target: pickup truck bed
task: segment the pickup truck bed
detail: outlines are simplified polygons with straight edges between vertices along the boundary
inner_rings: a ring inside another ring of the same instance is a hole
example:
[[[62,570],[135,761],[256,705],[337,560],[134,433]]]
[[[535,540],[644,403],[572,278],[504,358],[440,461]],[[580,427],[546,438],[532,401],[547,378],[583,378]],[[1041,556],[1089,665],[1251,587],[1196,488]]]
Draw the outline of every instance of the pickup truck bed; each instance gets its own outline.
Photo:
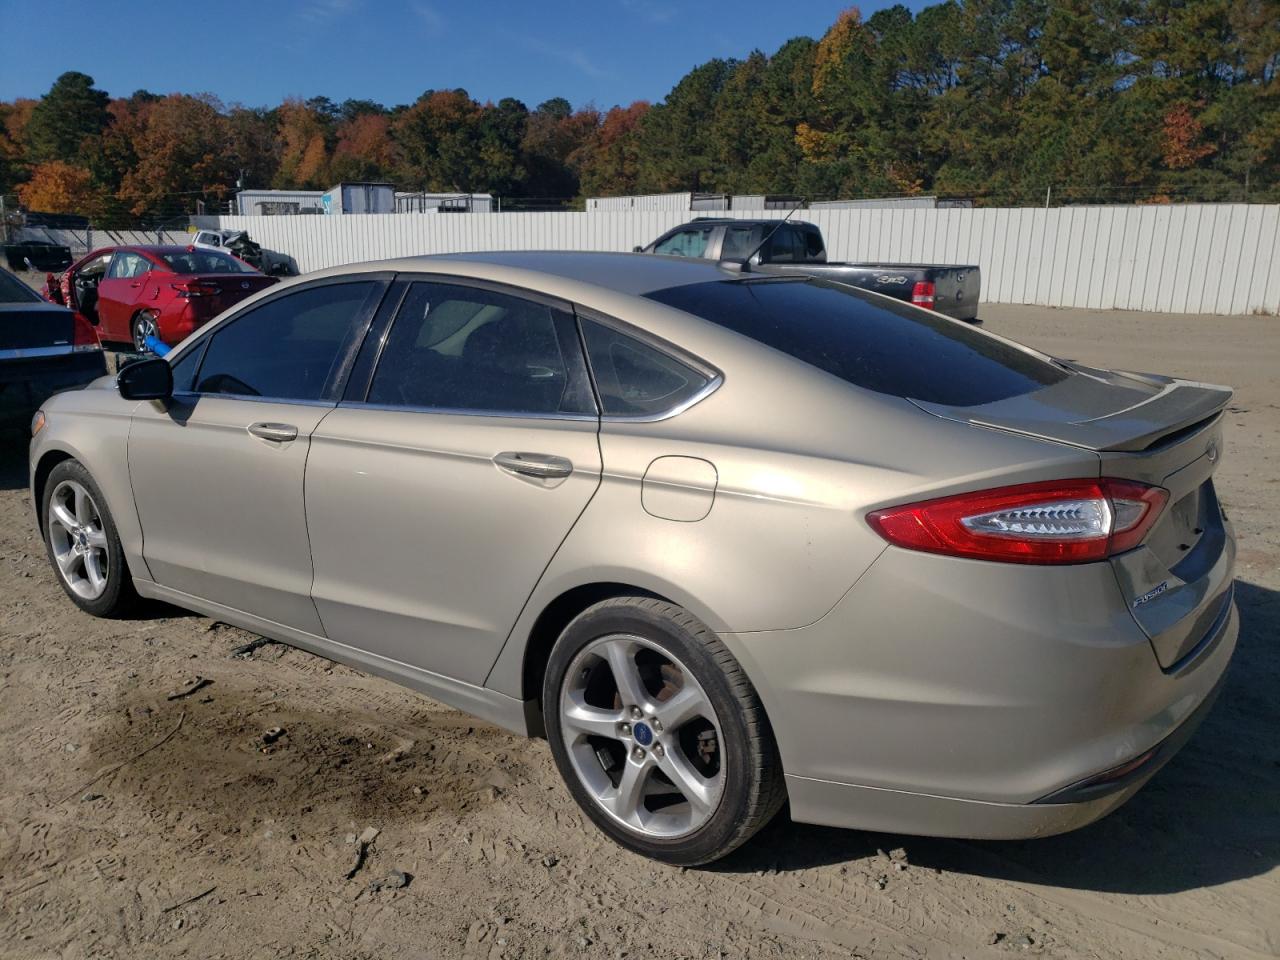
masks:
[[[816,225],[798,221],[757,220],[700,218],[672,230],[637,252],[696,257],[742,263],[753,250],[747,269],[763,274],[791,274],[821,277],[885,295],[965,321],[976,320],[982,277],[978,265],[827,262],[823,237]]]
[[[928,264],[882,264],[835,262],[806,263],[765,263],[752,265],[752,270],[758,273],[811,275],[840,282],[916,304],[961,320],[976,320],[981,271],[974,265],[959,266]]]

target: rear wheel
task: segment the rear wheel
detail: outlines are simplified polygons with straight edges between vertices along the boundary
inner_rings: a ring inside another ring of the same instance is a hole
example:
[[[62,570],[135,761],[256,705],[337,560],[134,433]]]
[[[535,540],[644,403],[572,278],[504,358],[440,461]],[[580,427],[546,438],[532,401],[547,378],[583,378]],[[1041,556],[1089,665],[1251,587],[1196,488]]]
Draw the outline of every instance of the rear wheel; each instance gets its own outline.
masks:
[[[99,617],[116,617],[127,613],[137,600],[116,528],[101,491],[89,473],[77,460],[66,460],[53,468],[44,487],[42,515],[47,552],[61,586],[74,603],[83,610]]]
[[[134,349],[140,353],[147,353],[151,350],[147,345],[146,341],[148,337],[159,338],[158,321],[158,315],[153,311],[145,310],[136,315],[132,324],[132,334]]]
[[[679,865],[697,865],[720,859],[748,839],[772,818],[785,800],[781,766],[768,721],[749,680],[716,635],[681,608],[657,599],[631,597],[606,600],[586,610],[565,629],[552,651],[543,688],[543,710],[554,759],[575,801],[600,828],[622,845],[647,856]]]

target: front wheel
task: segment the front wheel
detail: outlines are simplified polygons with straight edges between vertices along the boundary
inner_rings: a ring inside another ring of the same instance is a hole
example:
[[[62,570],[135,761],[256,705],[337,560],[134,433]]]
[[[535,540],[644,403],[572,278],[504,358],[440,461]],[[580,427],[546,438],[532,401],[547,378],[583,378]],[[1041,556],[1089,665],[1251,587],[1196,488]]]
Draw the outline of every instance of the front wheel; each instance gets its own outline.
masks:
[[[75,460],[67,460],[53,467],[43,491],[43,532],[48,554],[61,586],[74,603],[84,611],[99,617],[118,617],[127,613],[137,600],[117,530],[100,489],[84,466]]]
[[[134,348],[137,353],[147,353],[152,352],[146,342],[149,337],[159,339],[157,314],[152,311],[142,311],[134,319],[132,326],[132,335]]]
[[[651,598],[625,597],[602,601],[582,613],[566,628],[552,650],[543,688],[543,710],[552,752],[560,772],[576,802],[597,825],[621,845],[652,858],[688,867],[720,859],[751,837],[774,816],[786,798],[781,766],[769,723],[752,685],[718,637],[680,607]]]

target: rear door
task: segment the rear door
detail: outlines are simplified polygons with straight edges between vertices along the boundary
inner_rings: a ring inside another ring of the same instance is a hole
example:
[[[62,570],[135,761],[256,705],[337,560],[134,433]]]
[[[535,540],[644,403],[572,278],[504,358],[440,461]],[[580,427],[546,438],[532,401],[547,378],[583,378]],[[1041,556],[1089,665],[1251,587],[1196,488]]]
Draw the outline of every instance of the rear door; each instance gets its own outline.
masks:
[[[144,538],[143,555],[154,580],[165,587],[313,634],[322,632],[310,594],[312,566],[303,501],[303,478],[313,429],[334,406],[353,350],[389,280],[373,275],[361,275],[292,288],[230,319],[174,357],[175,395],[170,404],[142,403],[135,412],[129,438],[129,472]]]
[[[116,251],[98,290],[98,308],[100,324],[104,338],[123,342],[132,340],[131,322],[139,300],[144,279],[151,266],[150,262],[141,254],[135,251],[121,249]]]
[[[306,514],[314,566],[313,597],[328,638],[400,663],[475,685],[482,682],[538,579],[597,488],[601,472],[597,417],[573,317],[567,306],[524,292],[455,280],[421,278],[407,283],[394,320],[384,332],[370,331],[355,370],[372,370],[365,382],[355,373],[345,399],[314,431],[306,471]]]

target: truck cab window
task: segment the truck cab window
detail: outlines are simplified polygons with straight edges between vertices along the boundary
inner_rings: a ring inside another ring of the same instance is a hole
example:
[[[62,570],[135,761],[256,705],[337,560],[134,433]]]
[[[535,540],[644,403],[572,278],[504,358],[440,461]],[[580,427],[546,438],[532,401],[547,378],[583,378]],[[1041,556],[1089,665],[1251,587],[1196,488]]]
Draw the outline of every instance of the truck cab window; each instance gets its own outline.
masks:
[[[652,251],[656,254],[680,256],[697,258],[704,256],[713,228],[709,226],[686,230],[682,230],[658,242]]]

